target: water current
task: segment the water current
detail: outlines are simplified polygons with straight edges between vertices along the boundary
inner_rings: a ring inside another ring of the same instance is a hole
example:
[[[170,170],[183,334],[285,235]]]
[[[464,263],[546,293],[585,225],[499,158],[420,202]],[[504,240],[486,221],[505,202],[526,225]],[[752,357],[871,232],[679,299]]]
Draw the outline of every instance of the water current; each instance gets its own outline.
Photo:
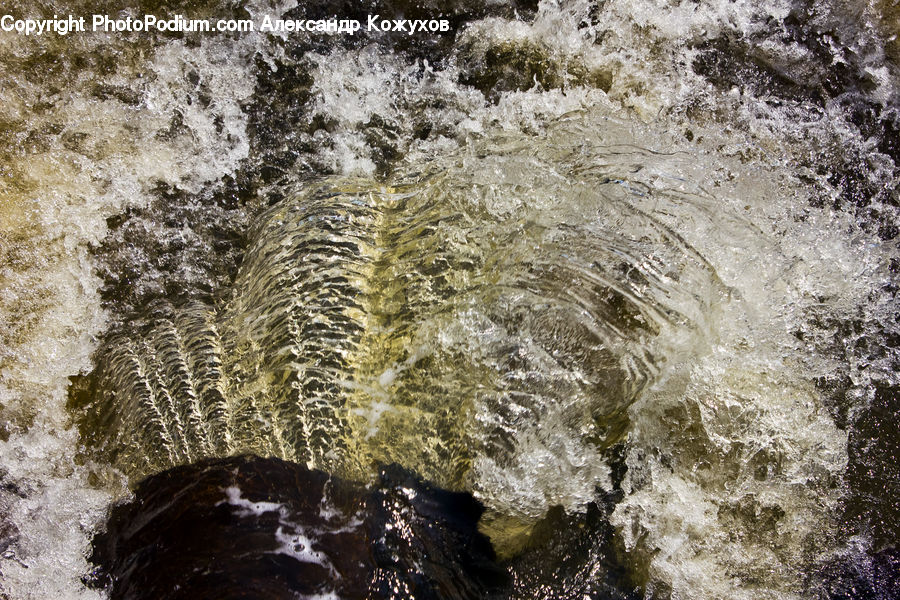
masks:
[[[900,10],[888,0],[814,3],[797,0],[543,0],[539,3],[243,0],[225,3],[14,0],[2,9],[16,18],[49,18],[55,14],[252,19],[360,19],[361,32],[75,32],[65,35],[0,34],[0,598],[104,598],[91,581],[91,544],[114,504],[128,499],[140,480],[175,466],[248,453],[279,458],[365,485],[375,481],[381,465],[395,463],[442,488],[471,494],[485,506],[480,525],[510,575],[514,598],[896,598],[899,585],[900,463],[897,294],[900,168]],[[367,17],[448,20],[448,32],[364,31]],[[548,536],[566,550],[565,566],[547,567],[534,551]]]

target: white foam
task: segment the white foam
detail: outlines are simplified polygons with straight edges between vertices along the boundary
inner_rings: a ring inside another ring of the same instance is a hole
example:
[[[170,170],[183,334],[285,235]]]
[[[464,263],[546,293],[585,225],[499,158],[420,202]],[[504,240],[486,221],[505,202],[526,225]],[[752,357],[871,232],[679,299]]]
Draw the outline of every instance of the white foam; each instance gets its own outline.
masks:
[[[290,511],[286,506],[280,503],[263,501],[252,501],[242,497],[242,492],[238,486],[229,486],[223,490],[228,499],[220,502],[216,506],[226,503],[237,508],[236,514],[240,517],[261,516],[268,513],[277,513],[279,525],[274,535],[279,545],[278,549],[272,552],[290,556],[301,562],[317,564],[331,571],[334,576],[338,576],[327,555],[312,548],[316,541],[315,533],[289,520]],[[341,513],[329,511],[332,515]],[[336,532],[329,530],[330,534]]]
[[[224,490],[227,497],[227,504],[244,509],[238,512],[239,516],[246,516],[253,515],[260,516],[269,512],[276,512],[284,516],[286,509],[283,504],[263,501],[255,502],[249,500],[242,497],[242,493],[239,487],[235,486],[230,486]],[[216,505],[224,503],[224,500]]]
[[[5,189],[10,199],[0,216],[0,230],[24,232],[19,261],[4,266],[0,307],[10,321],[0,334],[0,355],[3,359],[0,401],[14,424],[8,440],[0,443],[0,451],[9,487],[2,493],[9,520],[19,535],[0,560],[5,594],[16,600],[31,598],[99,598],[100,592],[86,590],[79,580],[88,570],[89,536],[98,528],[109,502],[126,494],[122,481],[101,466],[76,464],[80,443],[65,411],[68,377],[90,370],[90,356],[106,323],[97,292],[100,286],[87,248],[100,242],[106,233],[106,219],[130,206],[149,202],[148,192],[159,180],[195,190],[233,170],[248,151],[240,102],[253,90],[238,46],[210,44],[195,50],[174,41],[160,46],[144,65],[121,61],[121,71],[105,80],[140,98],[139,105],[92,97],[95,74],[74,69],[51,106],[42,112],[19,111],[25,131],[40,135],[61,122],[64,133],[83,136],[78,151],[63,147],[64,135],[51,136],[48,149],[23,158],[14,154],[3,157],[18,177]],[[186,73],[193,68],[209,81],[213,96],[207,114],[186,102]],[[45,92],[25,74],[7,73],[17,84],[2,93],[4,100],[17,96],[34,106]],[[111,40],[99,34],[82,36],[73,41],[72,52],[90,51]],[[18,55],[46,52],[41,41],[4,35],[3,40],[17,39]],[[169,140],[156,135],[178,110],[186,125]],[[226,127],[221,133],[214,130],[212,113],[218,113]],[[144,71],[145,79],[134,79],[132,69]],[[9,491],[14,485],[24,496]]]
[[[893,319],[891,300],[872,291],[890,279],[895,248],[860,229],[850,213],[806,210],[810,187],[797,183],[806,176],[834,195],[826,176],[812,172],[799,161],[837,144],[869,149],[837,105],[806,113],[800,106],[772,106],[751,95],[717,91],[691,68],[698,42],[729,32],[762,32],[769,17],[784,18],[791,4],[784,0],[707,1],[671,5],[659,1],[607,0],[596,21],[589,1],[543,2],[533,25],[494,19],[474,24],[461,36],[482,48],[498,41],[536,42],[549,49],[551,60],[609,71],[609,91],[576,87],[503,93],[496,104],[458,83],[458,68],[436,73],[428,64],[407,65],[373,46],[314,56],[314,110],[338,122],[332,135],[311,141],[321,142],[321,161],[340,173],[372,174],[377,168],[362,128],[376,115],[396,130],[410,163],[444,155],[459,144],[497,131],[540,133],[548,122],[585,107],[597,111],[586,119],[586,129],[601,133],[614,115],[634,125],[640,144],[666,153],[678,149],[687,159],[662,166],[709,191],[714,205],[641,206],[678,231],[710,263],[734,296],[723,300],[707,345],[699,343],[688,361],[672,361],[656,386],[631,408],[626,496],[613,518],[628,548],[649,555],[650,588],[673,588],[675,598],[749,598],[798,596],[798,580],[809,559],[805,543],[825,557],[834,524],[829,520],[840,491],[825,484],[838,479],[846,461],[846,434],[835,427],[810,382],[840,365],[862,387],[873,376],[895,378],[889,357],[849,365],[817,351],[817,338],[832,335],[809,325],[808,317],[814,311],[838,317],[862,315],[868,321]],[[99,598],[78,581],[87,568],[88,537],[102,519],[107,502],[125,491],[113,483],[100,488],[90,483],[91,467],[76,464],[77,440],[64,409],[68,377],[90,368],[90,354],[105,325],[87,246],[104,238],[106,218],[148,200],[146,190],[158,180],[192,191],[232,170],[247,156],[246,119],[240,105],[251,94],[254,76],[253,55],[261,42],[249,35],[238,40],[206,38],[200,49],[170,39],[145,63],[126,68],[109,81],[127,85],[131,68],[146,71],[139,107],[124,105],[114,99],[99,99],[88,94],[94,73],[80,74],[55,100],[47,116],[30,114],[43,92],[35,82],[18,81],[19,88],[0,92],[0,114],[11,122],[30,117],[32,132],[60,121],[68,132],[88,134],[86,155],[61,149],[10,159],[28,182],[0,215],[4,233],[28,223],[24,266],[4,266],[0,302],[9,326],[3,330],[0,404],[29,427],[14,430],[0,450],[7,478],[24,493],[4,495],[19,538],[0,562],[4,591],[12,598]],[[482,497],[494,494],[498,505],[522,507],[523,514],[538,515],[555,502],[577,510],[591,499],[595,484],[608,485],[608,468],[591,448],[575,448],[552,426],[548,433],[525,432],[517,440],[517,461],[503,469],[483,458],[475,462]],[[868,69],[878,88],[873,97],[885,102],[896,94],[896,73],[875,61]],[[213,93],[211,109],[186,103],[186,75],[195,70]],[[3,52],[11,58],[44,52],[43,42],[0,35]],[[413,106],[448,134],[413,142]],[[870,152],[869,177],[883,185],[893,182],[886,159]],[[769,530],[753,531],[739,511],[756,511],[756,516],[783,513]],[[806,50],[771,38],[761,48],[797,61]],[[166,141],[156,135],[178,110],[185,125]],[[238,495],[234,499],[247,511],[279,510],[275,503],[249,503]],[[864,55],[875,46],[863,27],[853,49]],[[374,404],[366,416],[371,432],[389,405]],[[845,9],[834,3],[821,12],[838,22]],[[744,575],[764,572],[764,587],[747,581]],[[800,342],[792,334],[804,328],[814,341]],[[388,388],[394,377],[386,370],[377,381]],[[280,533],[304,547],[308,539]],[[673,432],[673,414],[686,429]],[[691,129],[694,143],[678,140]],[[252,7],[257,15],[273,7]],[[692,340],[671,340],[672,348]]]

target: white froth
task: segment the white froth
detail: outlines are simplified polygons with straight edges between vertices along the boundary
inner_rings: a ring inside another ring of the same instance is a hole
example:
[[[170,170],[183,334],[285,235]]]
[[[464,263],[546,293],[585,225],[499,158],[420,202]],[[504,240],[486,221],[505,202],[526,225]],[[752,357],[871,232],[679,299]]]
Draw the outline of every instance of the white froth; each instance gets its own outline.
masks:
[[[286,531],[281,525],[278,529],[275,534],[276,539],[281,545],[277,553],[285,554],[294,558],[301,562],[317,564],[331,571],[335,576],[337,574],[327,557],[324,553],[312,549],[315,539],[309,536],[305,530],[294,525],[291,529]]]
[[[55,120],[64,123],[64,132],[83,136],[79,153],[57,145],[21,160],[11,154],[12,167],[20,172],[21,185],[10,189],[9,203],[0,214],[2,233],[31,225],[22,262],[3,266],[2,310],[17,316],[0,338],[0,355],[4,359],[0,382],[0,403],[14,419],[33,422],[22,431],[16,425],[8,440],[0,442],[6,482],[25,494],[4,493],[6,516],[19,533],[0,560],[4,592],[16,600],[31,598],[100,598],[100,592],[86,590],[79,579],[91,568],[87,561],[90,536],[104,517],[108,503],[126,493],[121,482],[105,476],[106,484],[89,483],[92,467],[74,464],[80,442],[65,411],[68,377],[90,370],[90,356],[105,325],[98,294],[100,284],[87,248],[100,242],[106,232],[106,218],[129,207],[149,202],[148,192],[159,180],[195,190],[235,169],[248,150],[240,102],[253,90],[239,46],[225,44],[189,50],[177,41],[161,46],[148,64],[136,66],[147,71],[136,89],[127,90],[141,100],[138,105],[90,96],[92,75],[67,81],[68,87],[44,114],[28,114],[28,130],[45,132]],[[208,114],[185,101],[186,73],[193,68],[207,80],[214,95]],[[177,112],[183,115],[184,125],[169,139],[156,135]],[[34,93],[33,104],[41,92],[26,81],[13,94]],[[124,86],[132,74],[111,75],[110,82]],[[219,133],[213,125],[211,113],[219,114],[226,127]],[[85,43],[109,43],[105,35],[85,38]],[[42,51],[23,43],[20,53]],[[122,64],[124,72],[135,65]]]
[[[237,486],[230,486],[224,489],[227,499],[217,504],[217,506],[226,503],[236,508],[235,514],[240,517],[259,517],[268,513],[277,513],[279,525],[274,534],[278,547],[273,553],[284,554],[292,557],[301,562],[317,564],[331,571],[332,575],[338,577],[337,573],[326,554],[313,548],[317,541],[316,532],[291,521],[289,509],[281,503],[264,501],[252,501],[243,497],[241,489]],[[332,515],[340,513],[329,511]],[[337,533],[330,529],[328,533]],[[350,529],[342,529],[338,532]]]
[[[721,300],[711,333],[682,364],[673,359],[657,385],[631,408],[626,496],[612,517],[628,550],[647,557],[650,590],[671,588],[675,598],[788,598],[800,596],[799,578],[812,561],[828,556],[841,474],[846,462],[846,433],[835,427],[810,381],[834,368],[834,358],[816,356],[792,335],[813,311],[889,320],[893,309],[886,299],[869,294],[891,278],[887,265],[897,249],[858,228],[852,216],[836,210],[805,211],[807,189],[797,183],[802,174],[823,183],[827,177],[797,169],[798,157],[815,156],[819,146],[844,143],[870,149],[847,124],[840,106],[827,106],[816,120],[790,106],[772,107],[749,95],[719,93],[691,68],[697,42],[729,32],[759,33],[768,17],[783,18],[791,8],[786,0],[703,1],[672,6],[659,1],[607,0],[597,23],[590,20],[591,2],[543,2],[533,25],[493,19],[471,25],[461,39],[483,48],[500,41],[541,44],[552,60],[610,72],[609,91],[578,87],[505,93],[492,105],[478,92],[460,85],[456,66],[438,73],[426,64],[408,65],[374,46],[314,56],[314,110],[337,122],[332,134],[317,133],[322,163],[340,173],[371,175],[377,168],[364,129],[376,116],[395,131],[409,162],[432,158],[497,129],[535,133],[569,112],[591,108],[590,125],[601,132],[610,116],[635,121],[636,139],[622,140],[665,152],[678,148],[685,160],[662,161],[660,169],[709,191],[710,205],[667,203],[642,207],[681,234],[712,266],[734,297]],[[25,312],[35,320],[30,328],[4,328],[0,403],[31,425],[0,443],[0,463],[23,495],[3,496],[18,538],[0,560],[4,591],[12,598],[100,598],[81,585],[90,535],[121,488],[99,490],[88,483],[89,469],[72,461],[79,443],[64,410],[68,377],[90,368],[90,354],[104,326],[88,246],[104,238],[107,217],[148,201],[147,190],[159,180],[192,192],[234,170],[249,152],[242,102],[252,93],[254,37],[206,39],[199,49],[174,39],[159,47],[147,65],[138,107],[76,91],[62,94],[51,116],[36,118],[35,130],[59,119],[69,132],[88,134],[85,155],[56,148],[18,161],[32,183],[0,215],[4,234],[24,220],[31,224],[24,268],[4,266],[0,306],[19,321]],[[564,433],[562,412],[547,416],[543,431],[525,430],[518,437],[514,464],[499,466],[481,457],[474,464],[476,492],[501,506],[519,506],[523,515],[538,516],[555,503],[577,511],[594,497],[596,486],[608,487],[609,470],[595,449],[574,446]],[[284,553],[324,565],[308,533],[285,525],[278,533]],[[22,118],[41,92],[26,82],[31,99],[0,92],[3,119]],[[412,142],[412,107],[448,133]],[[884,65],[869,68],[882,102],[896,94],[896,78]],[[185,102],[192,70],[213,93],[210,108]],[[252,503],[229,487],[229,502],[251,514],[282,510],[280,503]],[[852,378],[862,384],[875,371],[893,378],[888,360],[851,367]],[[769,39],[763,49],[798,61],[807,50]],[[886,159],[872,156],[870,178],[888,182]],[[0,37],[4,52],[17,55],[40,51]],[[457,335],[481,343],[489,331],[480,323]],[[371,404],[370,436],[390,404]],[[157,135],[178,113],[181,123],[169,140]],[[684,115],[693,102],[709,113],[696,121]],[[388,369],[377,380],[382,389],[392,385],[394,374]],[[676,141],[688,127],[697,142]],[[672,348],[692,341],[671,339]]]
[[[269,512],[277,512],[282,516],[285,512],[285,506],[279,503],[261,501],[255,502],[249,500],[242,497],[242,493],[239,487],[235,486],[230,486],[224,490],[227,497],[227,503],[244,510],[238,511],[238,516],[247,516],[251,515],[260,516]],[[224,503],[224,500],[218,504]]]

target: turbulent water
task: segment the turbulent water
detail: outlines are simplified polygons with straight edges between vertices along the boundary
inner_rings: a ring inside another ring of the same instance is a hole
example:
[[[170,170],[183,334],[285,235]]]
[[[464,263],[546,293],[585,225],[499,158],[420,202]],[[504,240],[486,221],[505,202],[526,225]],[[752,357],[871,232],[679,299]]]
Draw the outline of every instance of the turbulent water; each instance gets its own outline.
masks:
[[[595,584],[612,563],[623,571],[618,591],[653,598],[896,598],[900,510],[897,293],[900,161],[900,15],[890,2],[820,4],[767,0],[666,3],[619,0],[501,4],[424,2],[178,4],[169,14],[237,18],[383,15],[450,19],[444,34],[101,33],[31,36],[0,32],[1,203],[0,210],[0,598],[98,598],[103,593],[85,586],[90,543],[111,506],[142,478],[176,465],[248,452],[287,459],[359,482],[372,481],[380,464],[394,462],[445,488],[471,492],[487,507],[481,525],[512,575],[519,598],[603,597]],[[527,552],[553,522],[569,523],[573,549],[570,571],[545,570]],[[119,5],[20,3],[5,9],[17,17],[118,12]],[[126,14],[161,13],[156,3],[143,3]]]

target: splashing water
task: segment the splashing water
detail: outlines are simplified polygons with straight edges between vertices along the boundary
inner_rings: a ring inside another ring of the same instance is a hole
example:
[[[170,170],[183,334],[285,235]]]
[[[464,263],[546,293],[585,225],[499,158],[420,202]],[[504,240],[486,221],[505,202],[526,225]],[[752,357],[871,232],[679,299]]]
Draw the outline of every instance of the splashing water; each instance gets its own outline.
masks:
[[[892,418],[896,407],[897,123],[896,11],[885,4],[813,7],[797,1],[673,4],[610,1],[545,2],[514,15],[483,6],[443,46],[403,46],[386,36],[316,43],[268,36],[1,38],[3,159],[0,423],[2,590],[9,597],[97,597],[83,587],[88,541],[111,501],[142,476],[198,459],[247,452],[282,457],[358,480],[372,478],[378,463],[394,461],[445,487],[473,492],[489,509],[482,524],[501,554],[514,556],[552,506],[578,515],[603,496],[616,498],[609,516],[630,575],[648,598],[788,598],[839,595],[829,568],[849,564],[859,588],[887,594],[870,562],[896,544]],[[295,7],[247,4],[246,12],[281,14]],[[882,473],[882,488],[869,487],[867,471]],[[92,370],[68,395],[69,377]]]

